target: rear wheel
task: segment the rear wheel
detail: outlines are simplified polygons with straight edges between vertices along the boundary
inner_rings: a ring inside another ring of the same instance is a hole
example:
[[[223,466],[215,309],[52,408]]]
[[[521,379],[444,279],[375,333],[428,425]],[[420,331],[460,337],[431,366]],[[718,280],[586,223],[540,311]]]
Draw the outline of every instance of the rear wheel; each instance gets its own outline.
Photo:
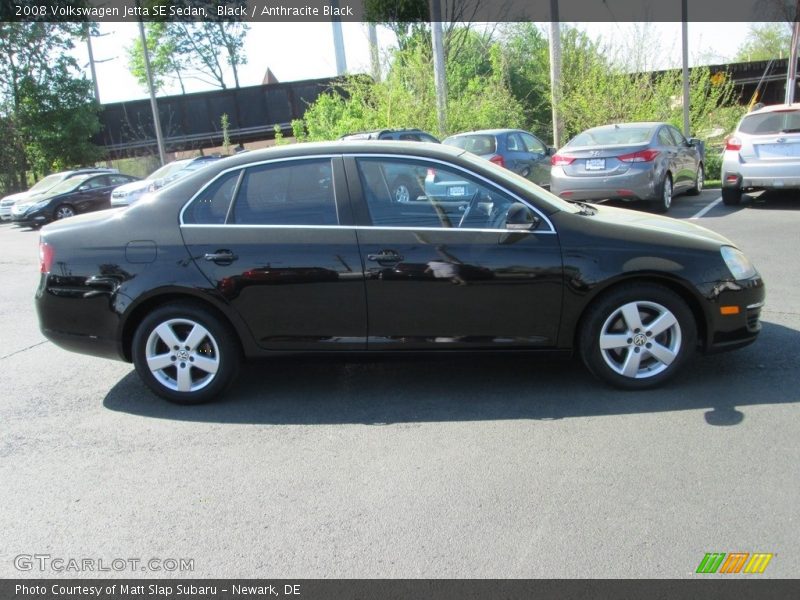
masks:
[[[161,397],[179,404],[197,404],[211,400],[223,391],[233,380],[238,370],[240,355],[234,332],[207,309],[188,303],[178,303],[173,305],[160,307],[148,315],[137,328],[133,341],[133,359],[137,372],[148,387]]]
[[[667,173],[660,187],[660,196],[656,203],[655,208],[657,212],[666,213],[671,207],[673,191],[672,179],[669,173]]]
[[[418,195],[418,187],[408,176],[401,176],[395,180],[392,186],[392,201],[400,203],[406,203],[416,199]]]
[[[702,163],[698,164],[698,169],[695,182],[695,186],[688,191],[686,195],[699,195],[703,191],[704,185],[704,167]]]
[[[624,285],[597,299],[582,322],[579,340],[581,356],[588,369],[596,376],[610,384],[623,389],[634,390],[656,387],[673,376],[694,352],[697,338],[695,319],[685,301],[672,291],[659,285],[643,283]]]
[[[742,199],[742,192],[741,187],[737,186],[733,187],[722,187],[722,199],[724,204],[730,206],[735,206],[740,204]]]
[[[55,209],[54,214],[54,219],[59,220],[75,216],[76,213],[74,208],[68,204],[61,204]]]

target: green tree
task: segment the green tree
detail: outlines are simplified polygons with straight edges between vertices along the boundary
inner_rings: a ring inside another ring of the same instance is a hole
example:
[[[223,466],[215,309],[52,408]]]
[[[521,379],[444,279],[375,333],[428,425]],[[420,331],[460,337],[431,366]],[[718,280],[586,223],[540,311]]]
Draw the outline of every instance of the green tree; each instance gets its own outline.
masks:
[[[80,73],[75,59],[70,56],[75,40],[85,35],[82,24],[32,22],[12,23],[0,22],[0,118],[5,135],[0,136],[0,155],[11,157],[0,162],[6,171],[0,176],[5,183],[6,190],[26,188],[28,171],[41,175],[55,169],[98,160],[100,150],[89,142],[90,137],[99,130],[98,107],[93,97],[91,83]]]
[[[226,64],[232,68],[235,87],[239,87],[238,67],[247,63],[247,57],[244,51],[244,43],[249,26],[241,22],[208,21],[206,22],[174,22],[167,25],[167,37],[175,52],[182,57],[181,63],[192,70],[191,77],[223,88],[227,87],[224,73]]]
[[[184,72],[187,67],[187,60],[185,56],[177,52],[175,37],[169,34],[169,23],[164,22],[152,21],[145,24],[145,35],[147,44],[154,89],[158,92],[167,84],[168,80],[177,80],[181,89],[181,94],[185,93],[184,79]],[[127,48],[129,70],[145,90],[147,89],[147,80],[143,49],[141,40],[138,36],[131,47]]]
[[[770,23],[760,23],[752,24],[744,41],[739,48],[734,61],[739,62],[744,62],[766,60],[788,57],[791,44],[791,28],[784,22],[772,22]]]

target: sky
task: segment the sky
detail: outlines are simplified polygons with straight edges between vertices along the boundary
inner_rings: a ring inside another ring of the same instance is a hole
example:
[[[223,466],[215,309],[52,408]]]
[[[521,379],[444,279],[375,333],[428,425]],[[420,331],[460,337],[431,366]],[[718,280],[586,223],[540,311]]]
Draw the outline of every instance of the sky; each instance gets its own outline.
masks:
[[[268,67],[281,82],[336,76],[332,29],[329,22],[299,23],[252,23],[245,44],[248,63],[239,69],[240,86],[260,85]],[[147,93],[128,72],[126,49],[139,37],[138,23],[105,23],[100,25],[100,37],[92,38],[101,103],[106,103],[145,98]],[[640,43],[647,48],[648,66],[654,70],[681,66],[681,23],[571,23],[593,38],[611,44]],[[690,65],[723,63],[732,59],[749,31],[750,23],[688,23]],[[366,24],[346,22],[342,24],[349,73],[369,73],[369,48]],[[387,29],[378,27],[379,46],[384,57],[394,42],[394,35]],[[85,68],[88,76],[88,51],[83,43],[75,51],[79,64]],[[214,88],[198,82],[188,81],[187,92],[205,91]],[[180,90],[177,85],[164,89],[159,95],[179,94]],[[225,74],[228,85],[233,86],[233,75]]]

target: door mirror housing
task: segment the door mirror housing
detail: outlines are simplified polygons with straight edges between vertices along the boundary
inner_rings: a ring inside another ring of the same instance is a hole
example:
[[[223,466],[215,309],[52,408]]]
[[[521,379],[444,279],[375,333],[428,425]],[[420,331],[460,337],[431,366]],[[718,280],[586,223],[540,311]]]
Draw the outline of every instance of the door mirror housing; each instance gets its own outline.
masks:
[[[84,185],[79,186],[78,191],[84,192],[90,189],[88,185],[84,184]]]
[[[548,146],[546,151],[546,155],[548,156],[552,156],[556,154],[557,150],[557,148],[553,146]]]
[[[533,230],[539,225],[540,220],[529,207],[521,203],[513,203],[509,209],[506,216],[506,229],[514,231]]]

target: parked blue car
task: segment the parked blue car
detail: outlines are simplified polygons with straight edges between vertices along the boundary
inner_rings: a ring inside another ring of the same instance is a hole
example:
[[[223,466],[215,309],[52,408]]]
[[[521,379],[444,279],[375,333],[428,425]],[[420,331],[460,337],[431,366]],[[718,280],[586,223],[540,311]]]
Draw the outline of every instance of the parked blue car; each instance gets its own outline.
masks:
[[[462,133],[448,137],[442,143],[464,149],[501,166],[505,167],[543,187],[549,187],[550,179],[550,158],[555,152],[555,148],[549,147],[536,136],[526,131],[514,129],[494,129]]]

